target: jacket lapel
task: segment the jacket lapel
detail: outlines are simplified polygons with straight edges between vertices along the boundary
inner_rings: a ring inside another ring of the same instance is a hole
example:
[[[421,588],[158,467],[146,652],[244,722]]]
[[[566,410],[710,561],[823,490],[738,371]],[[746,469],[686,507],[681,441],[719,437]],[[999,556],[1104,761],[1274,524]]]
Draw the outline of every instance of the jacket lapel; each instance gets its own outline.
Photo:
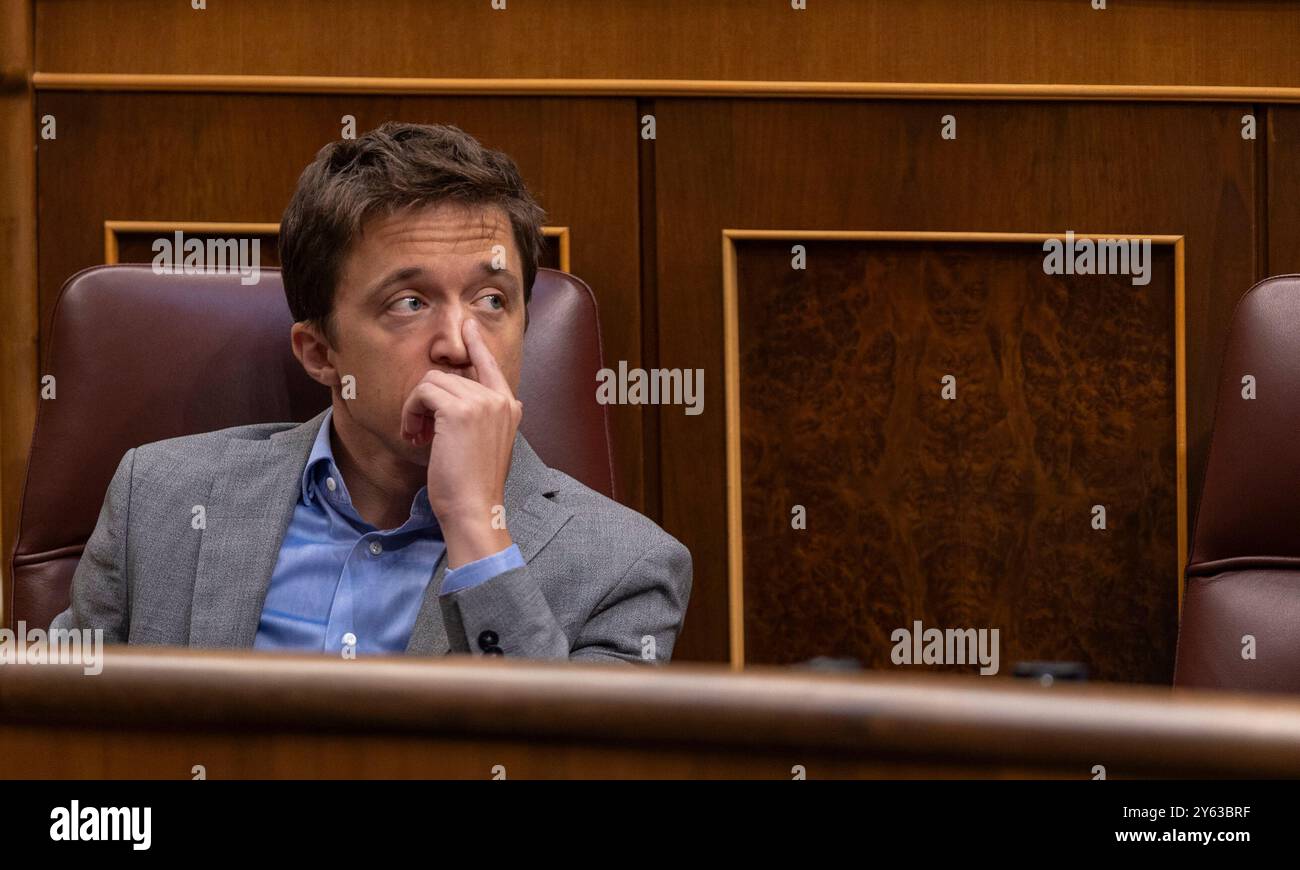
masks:
[[[556,504],[550,498],[558,488],[559,481],[533,450],[521,433],[516,433],[504,494],[505,520],[512,539],[527,564],[549,542],[572,515],[571,511]],[[406,651],[408,655],[436,656],[449,654],[450,648],[438,599],[446,570],[445,549],[423,599]]]
[[[229,440],[219,466],[226,473],[214,481],[206,507],[206,523],[200,547],[192,604],[189,642],[191,646],[252,647],[260,621],[261,612],[280,549],[301,490],[302,471],[324,416],[324,411],[311,420],[261,440]]]

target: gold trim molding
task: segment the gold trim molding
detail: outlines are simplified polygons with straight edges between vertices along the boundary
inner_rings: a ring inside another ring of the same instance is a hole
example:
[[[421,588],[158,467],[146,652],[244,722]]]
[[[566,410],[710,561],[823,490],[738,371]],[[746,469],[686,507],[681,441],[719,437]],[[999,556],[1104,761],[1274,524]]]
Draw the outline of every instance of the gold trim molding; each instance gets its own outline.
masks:
[[[140,221],[106,220],[104,224],[104,263],[109,264],[118,264],[120,252],[119,235],[123,233],[155,233],[170,234],[177,231],[196,234],[250,235],[278,235],[280,223],[167,221]],[[559,238],[559,258],[561,271],[570,272],[570,228],[566,226],[543,226],[544,238]]]
[[[129,221],[105,220],[104,227],[105,264],[118,264],[120,254],[119,235],[125,233],[160,233],[168,235],[177,232],[196,234],[218,234],[234,236],[277,235],[279,231],[279,223],[220,222],[168,221]]]
[[[740,431],[738,288],[736,240],[788,240],[795,241],[840,240],[876,242],[889,241],[956,243],[1041,243],[1051,239],[1064,239],[1065,233],[912,232],[878,231],[723,229],[722,235],[724,320],[724,363],[726,442],[728,591],[731,668],[736,671],[744,668],[744,620],[743,533]],[[1187,547],[1187,479],[1185,291],[1184,236],[1178,235],[1115,234],[1074,232],[1074,240],[1126,238],[1149,239],[1153,245],[1173,245],[1175,269],[1175,413],[1177,532],[1177,585],[1179,613],[1182,608]]]
[[[653,97],[709,97],[979,100],[1049,100],[1271,103],[1300,103],[1300,87],[1062,84],[797,81],[665,79],[479,78],[446,78],[271,75],[69,73],[34,72],[31,81],[37,91],[63,91],[275,93],[418,95],[464,94]]]

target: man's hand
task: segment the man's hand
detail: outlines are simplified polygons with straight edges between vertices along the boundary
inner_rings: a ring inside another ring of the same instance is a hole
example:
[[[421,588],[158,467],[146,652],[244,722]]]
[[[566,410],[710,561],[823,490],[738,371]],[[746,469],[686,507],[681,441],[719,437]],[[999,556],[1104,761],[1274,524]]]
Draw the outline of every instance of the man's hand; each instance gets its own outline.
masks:
[[[477,381],[438,370],[429,371],[409,394],[402,408],[402,437],[416,445],[430,444],[427,484],[428,499],[446,541],[449,570],[506,549],[513,542],[506,528],[493,528],[494,508],[504,504],[504,491],[516,431],[522,416],[522,403],[516,399],[502,371],[481,337],[477,321],[470,317],[463,322],[462,335],[477,375]]]

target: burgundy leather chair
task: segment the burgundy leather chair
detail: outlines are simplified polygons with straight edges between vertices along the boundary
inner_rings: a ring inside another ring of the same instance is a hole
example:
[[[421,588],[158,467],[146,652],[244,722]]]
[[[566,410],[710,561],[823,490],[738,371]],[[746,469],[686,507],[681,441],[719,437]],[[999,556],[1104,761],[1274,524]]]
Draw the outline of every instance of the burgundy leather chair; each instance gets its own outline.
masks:
[[[1205,476],[1189,557],[1175,671],[1175,686],[1300,693],[1300,275],[1284,275],[1260,281],[1239,300],[1230,325]],[[1255,377],[1255,399],[1243,398],[1244,376]],[[1242,657],[1247,635],[1254,639],[1254,659]]]
[[[117,265],[88,268],[69,279],[58,298],[43,374],[55,376],[56,398],[39,402],[10,577],[9,623],[44,628],[69,602],[70,582],[84,546],[95,525],[109,481],[126,449],[157,440],[257,422],[306,421],[329,405],[329,390],[307,377],[289,348],[291,319],[277,269],[263,269],[258,285],[242,286],[238,275],[155,275],[149,266]],[[526,408],[521,430],[545,463],[614,498],[615,482],[607,408],[595,400],[596,373],[604,364],[595,299],[588,285],[565,272],[540,268],[532,293],[519,395]]]

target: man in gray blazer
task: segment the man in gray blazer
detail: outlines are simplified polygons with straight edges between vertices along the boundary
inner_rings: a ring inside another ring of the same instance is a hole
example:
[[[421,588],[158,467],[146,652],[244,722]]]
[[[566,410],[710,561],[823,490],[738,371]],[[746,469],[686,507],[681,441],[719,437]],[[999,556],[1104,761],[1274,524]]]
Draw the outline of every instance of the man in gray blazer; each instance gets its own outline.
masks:
[[[542,243],[542,212],[528,193],[512,160],[451,126],[388,124],[357,139],[331,143],[304,172],[280,227],[284,289],[295,320],[290,343],[308,373],[332,389],[332,407],[308,422],[251,425],[147,444],[127,451],[112,480],[97,523],[73,578],[71,607],[55,618],[52,628],[102,628],[106,642],[317,651],[348,658],[361,654],[441,655],[450,653],[619,662],[669,661],[693,584],[688,550],[654,523],[542,463],[517,428],[524,410],[516,397],[529,299]]]

